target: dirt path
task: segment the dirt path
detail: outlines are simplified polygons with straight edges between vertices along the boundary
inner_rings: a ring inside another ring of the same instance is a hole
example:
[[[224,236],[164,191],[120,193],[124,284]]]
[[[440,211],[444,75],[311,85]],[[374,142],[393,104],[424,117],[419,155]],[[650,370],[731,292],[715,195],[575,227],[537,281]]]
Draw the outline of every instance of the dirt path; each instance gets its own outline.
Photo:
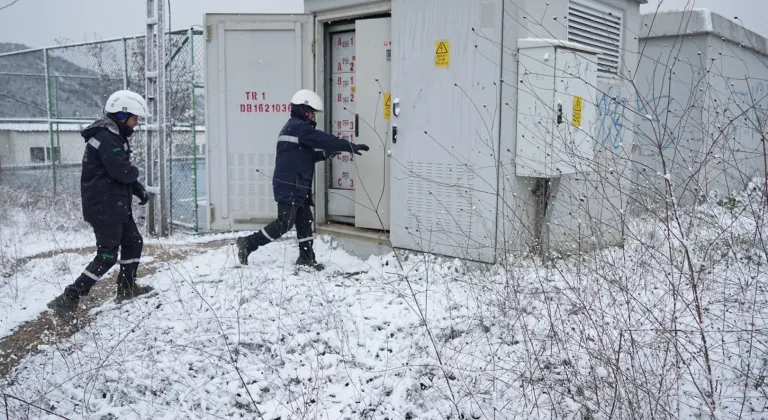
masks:
[[[71,337],[74,332],[69,328],[60,326],[56,327],[49,311],[44,311],[35,320],[22,324],[11,334],[0,339],[0,378],[4,378],[27,356],[37,352],[38,345],[43,344],[42,336],[47,332],[55,331],[58,340],[63,340]],[[153,261],[139,266],[138,278],[146,277],[156,273],[160,264],[183,260],[191,256],[201,254],[209,250],[230,244],[234,240],[219,240],[200,244],[168,245],[145,244],[143,256],[153,257]],[[90,324],[92,317],[89,310],[100,306],[107,301],[115,297],[117,272],[101,279],[92,289],[89,296],[82,298],[81,307],[78,311],[78,317],[81,328]],[[19,266],[23,266],[31,261],[41,259],[50,259],[60,253],[54,252],[48,252],[24,258],[18,261]],[[96,247],[68,250],[65,252],[86,255],[95,253]]]

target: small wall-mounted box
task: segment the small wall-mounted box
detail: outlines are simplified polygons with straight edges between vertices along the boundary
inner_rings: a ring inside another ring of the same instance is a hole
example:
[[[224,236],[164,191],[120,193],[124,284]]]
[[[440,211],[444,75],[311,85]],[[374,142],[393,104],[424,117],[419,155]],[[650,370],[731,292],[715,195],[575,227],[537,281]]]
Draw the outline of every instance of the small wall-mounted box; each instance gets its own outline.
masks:
[[[562,175],[587,172],[594,155],[593,129],[596,121],[597,75],[597,64],[598,50],[572,42],[549,39],[530,38],[518,40],[518,75],[517,136],[515,160],[517,176],[548,178]]]

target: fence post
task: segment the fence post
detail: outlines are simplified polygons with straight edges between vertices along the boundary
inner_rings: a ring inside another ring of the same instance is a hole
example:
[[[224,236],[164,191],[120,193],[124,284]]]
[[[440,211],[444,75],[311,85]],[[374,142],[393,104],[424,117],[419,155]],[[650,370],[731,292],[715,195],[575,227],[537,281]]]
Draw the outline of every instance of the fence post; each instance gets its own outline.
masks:
[[[123,79],[123,89],[128,89],[129,83],[129,69],[128,60],[127,41],[126,37],[122,38],[124,58]]]
[[[192,132],[193,170],[193,200],[194,222],[194,232],[197,233],[199,229],[198,210],[198,193],[197,184],[198,180],[197,165],[197,148],[196,137],[197,133],[196,128],[196,97],[195,92],[196,86],[195,63],[195,46],[194,31],[192,27],[188,29],[190,44],[190,59],[191,63],[190,68],[192,74],[191,87],[191,103],[192,123],[191,128]]]
[[[174,191],[173,184],[173,138],[174,132],[173,109],[173,105],[166,105],[166,119],[167,127],[165,147],[167,151],[167,188],[166,193],[168,198],[163,204],[167,203],[166,212],[168,231],[169,236],[173,231],[173,195]],[[162,70],[166,72],[166,104],[168,104],[168,99],[172,97],[171,93],[174,86],[173,82],[172,65],[175,55],[173,52],[173,34],[169,29],[167,39],[167,55],[161,60]]]
[[[51,84],[50,74],[49,51],[46,47],[44,50],[43,48],[44,60],[44,69],[46,93],[46,102],[47,118],[49,137],[52,176],[53,184],[53,195],[57,195],[57,181],[56,164],[54,135],[52,119],[52,107]]]

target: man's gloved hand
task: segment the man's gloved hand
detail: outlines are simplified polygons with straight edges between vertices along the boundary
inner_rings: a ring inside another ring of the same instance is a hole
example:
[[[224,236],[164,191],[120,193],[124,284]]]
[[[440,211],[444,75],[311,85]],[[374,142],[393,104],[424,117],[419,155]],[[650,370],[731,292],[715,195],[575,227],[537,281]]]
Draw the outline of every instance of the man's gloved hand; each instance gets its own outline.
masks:
[[[355,143],[352,144],[355,154],[359,155],[363,155],[358,151],[369,151],[369,147],[367,145],[363,144],[353,144]]]
[[[146,189],[145,188],[141,183],[137,182],[134,185],[134,195],[140,199],[139,205],[146,205],[149,200],[150,196]]]

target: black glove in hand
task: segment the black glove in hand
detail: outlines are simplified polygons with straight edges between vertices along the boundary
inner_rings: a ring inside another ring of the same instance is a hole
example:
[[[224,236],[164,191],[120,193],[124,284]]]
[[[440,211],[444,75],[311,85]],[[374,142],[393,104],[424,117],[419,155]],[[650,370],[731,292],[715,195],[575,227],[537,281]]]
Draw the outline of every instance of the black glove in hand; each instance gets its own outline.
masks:
[[[141,192],[142,196],[140,198],[141,202],[140,200],[139,205],[143,205],[142,206],[147,204],[150,198],[150,196],[148,192],[144,189],[143,188]]]
[[[367,145],[363,144],[353,144],[353,146],[355,154],[359,155],[363,155],[358,151],[369,151],[369,147]]]
[[[149,194],[141,183],[137,182],[134,185],[134,195],[140,199],[139,205],[146,205],[150,198]]]

